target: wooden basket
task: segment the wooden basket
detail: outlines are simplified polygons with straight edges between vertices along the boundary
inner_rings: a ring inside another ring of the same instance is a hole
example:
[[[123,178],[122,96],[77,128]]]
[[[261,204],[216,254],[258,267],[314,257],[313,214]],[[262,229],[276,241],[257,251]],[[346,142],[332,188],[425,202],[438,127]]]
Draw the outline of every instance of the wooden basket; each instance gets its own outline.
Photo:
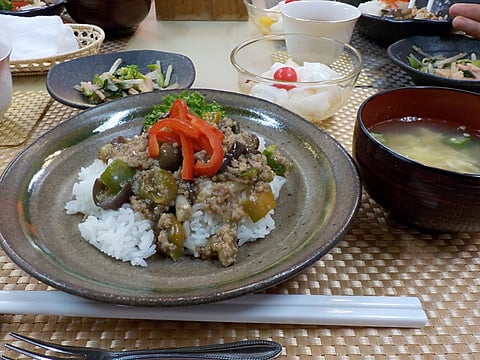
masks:
[[[48,70],[57,64],[80,57],[98,53],[105,38],[105,34],[102,28],[95,25],[87,24],[65,24],[71,27],[76,38],[79,44],[79,49],[72,52],[67,53],[51,57],[28,60],[22,60],[10,61],[10,65],[12,76],[42,75],[48,72]]]

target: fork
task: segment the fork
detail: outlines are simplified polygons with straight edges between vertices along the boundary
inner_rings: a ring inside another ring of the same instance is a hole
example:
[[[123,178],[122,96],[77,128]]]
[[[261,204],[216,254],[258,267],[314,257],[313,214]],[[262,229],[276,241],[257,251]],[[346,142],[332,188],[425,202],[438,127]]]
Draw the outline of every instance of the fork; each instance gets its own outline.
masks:
[[[94,360],[112,360],[159,359],[200,359],[223,360],[265,360],[273,358],[279,355],[282,350],[282,346],[276,342],[265,340],[248,340],[222,344],[188,347],[157,349],[126,351],[109,351],[102,349],[60,345],[35,339],[12,332],[10,335],[15,338],[51,352],[57,352],[61,354],[68,355],[69,357],[42,354],[34,351],[25,349],[11,344],[5,344],[6,348],[13,351],[36,360],[60,360],[71,359]],[[9,360],[13,360],[5,355],[0,355],[0,359]]]

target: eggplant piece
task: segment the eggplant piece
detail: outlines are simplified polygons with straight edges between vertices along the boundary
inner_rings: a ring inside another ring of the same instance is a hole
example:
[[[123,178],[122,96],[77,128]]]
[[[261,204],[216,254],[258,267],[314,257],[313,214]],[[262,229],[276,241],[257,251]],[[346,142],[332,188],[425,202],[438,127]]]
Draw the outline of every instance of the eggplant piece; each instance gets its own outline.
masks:
[[[132,194],[132,183],[125,183],[121,189],[117,194],[113,194],[103,182],[100,178],[97,178],[94,183],[92,194],[93,198],[95,204],[103,209],[113,209],[111,210],[119,209],[123,204],[128,202],[130,197]]]
[[[172,144],[166,142],[161,144],[159,156],[156,158],[161,169],[165,169],[170,171],[174,171],[178,170],[182,163],[183,158],[180,148]]]
[[[227,168],[231,163],[233,159],[237,159],[243,154],[247,153],[248,151],[247,147],[242,143],[238,141],[234,141],[231,145],[227,152],[225,153],[221,168],[220,167],[219,173],[225,172]]]

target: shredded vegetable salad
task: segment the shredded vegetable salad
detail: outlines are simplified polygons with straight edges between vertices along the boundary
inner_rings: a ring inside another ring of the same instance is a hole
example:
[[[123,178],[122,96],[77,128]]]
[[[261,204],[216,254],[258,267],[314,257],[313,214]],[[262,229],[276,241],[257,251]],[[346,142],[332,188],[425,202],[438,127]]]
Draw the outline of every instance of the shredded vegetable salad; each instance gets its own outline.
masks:
[[[96,74],[92,81],[85,81],[73,87],[82,93],[89,103],[94,104],[102,103],[108,100],[157,90],[174,89],[179,85],[175,83],[171,84],[171,77],[173,70],[172,64],[168,66],[164,74],[160,61],[147,66],[149,72],[145,74],[141,73],[138,66],[133,64],[120,67],[123,61],[120,57],[113,64],[109,70],[101,74]]]
[[[443,55],[437,55],[433,56],[426,53],[421,49],[413,45],[413,49],[417,54],[412,53],[407,57],[408,63],[414,68],[423,72],[451,79],[460,80],[480,80],[480,61],[475,53],[468,54],[466,53],[460,53],[450,57],[446,57]],[[424,56],[420,59],[417,55]]]

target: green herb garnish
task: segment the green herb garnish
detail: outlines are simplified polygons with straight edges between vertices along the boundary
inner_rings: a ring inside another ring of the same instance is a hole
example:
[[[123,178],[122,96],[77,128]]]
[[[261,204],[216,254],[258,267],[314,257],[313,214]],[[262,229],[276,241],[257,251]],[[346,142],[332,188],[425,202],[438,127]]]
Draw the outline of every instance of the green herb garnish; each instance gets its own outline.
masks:
[[[203,95],[196,91],[192,92],[186,90],[176,95],[167,95],[163,97],[162,103],[155,105],[150,113],[146,117],[144,126],[146,127],[154,124],[163,116],[168,113],[173,103],[177,99],[181,99],[185,101],[191,111],[201,118],[203,118],[205,114],[212,113],[219,113],[222,117],[225,116],[225,111],[221,105],[214,101],[210,102],[207,102]]]

